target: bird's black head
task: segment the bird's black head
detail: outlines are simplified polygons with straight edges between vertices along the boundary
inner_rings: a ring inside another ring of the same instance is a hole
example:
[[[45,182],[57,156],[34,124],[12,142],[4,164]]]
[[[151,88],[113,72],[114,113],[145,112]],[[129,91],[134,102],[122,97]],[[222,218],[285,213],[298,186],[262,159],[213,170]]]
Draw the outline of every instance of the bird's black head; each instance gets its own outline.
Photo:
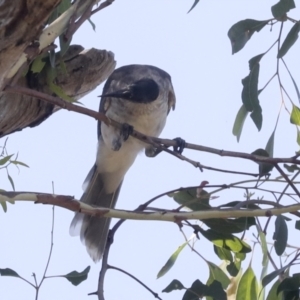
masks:
[[[113,97],[120,98],[135,102],[144,103],[148,103],[153,101],[156,100],[159,94],[159,87],[157,83],[152,79],[141,79],[131,84],[126,88],[125,89],[110,93],[102,95],[101,97]]]

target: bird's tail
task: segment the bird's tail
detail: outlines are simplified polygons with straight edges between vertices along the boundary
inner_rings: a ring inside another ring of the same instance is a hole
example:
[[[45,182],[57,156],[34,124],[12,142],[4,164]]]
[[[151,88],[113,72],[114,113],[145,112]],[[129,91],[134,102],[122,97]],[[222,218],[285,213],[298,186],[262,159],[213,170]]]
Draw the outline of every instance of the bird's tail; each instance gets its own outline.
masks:
[[[76,213],[70,225],[70,234],[73,236],[80,234],[81,241],[85,244],[87,251],[93,260],[96,262],[100,260],[103,254],[107,240],[110,222],[111,218],[104,218],[87,215],[80,213]],[[114,208],[118,197],[122,182],[119,185],[113,193],[105,193],[103,175],[97,171],[97,166],[95,165],[91,170],[86,180],[88,183],[84,193],[80,200],[81,201],[90,205],[110,208]]]

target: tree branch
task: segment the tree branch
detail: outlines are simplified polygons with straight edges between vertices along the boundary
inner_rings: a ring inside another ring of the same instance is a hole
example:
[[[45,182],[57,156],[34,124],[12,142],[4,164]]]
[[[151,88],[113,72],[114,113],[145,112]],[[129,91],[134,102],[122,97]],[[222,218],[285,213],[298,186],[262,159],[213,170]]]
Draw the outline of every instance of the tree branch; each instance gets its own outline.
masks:
[[[58,97],[54,97],[31,89],[19,86],[8,86],[5,88],[5,92],[30,95],[30,96],[37,97],[62,108],[89,116],[121,129],[122,124],[117,122],[112,119],[108,119],[105,115],[99,112],[94,111],[87,108],[76,105],[69,102],[65,101]],[[283,163],[291,163],[295,164],[300,165],[300,160],[295,157],[287,158],[273,158],[267,157],[251,154],[217,149],[200,145],[185,142],[185,148],[198,151],[205,152],[218,155],[224,157],[231,157],[240,158],[244,159],[251,160],[258,163],[268,163],[272,164]],[[134,137],[148,144],[156,146],[160,145],[162,150],[170,152],[169,147],[177,147],[177,142],[173,140],[153,137],[145,135],[135,130],[130,134]],[[181,159],[187,160],[195,166],[198,166],[197,162],[192,161],[184,157],[180,157],[175,154],[173,154]],[[201,166],[199,163],[199,168]]]
[[[300,210],[300,204],[289,205],[285,206],[272,202],[268,203],[276,208],[262,209],[239,209],[235,210],[230,208],[228,209],[217,209],[213,208],[212,210],[184,212],[148,212],[120,210],[97,207],[93,207],[84,203],[74,199],[74,197],[70,196],[41,193],[17,192],[6,192],[0,191],[0,202],[7,201],[7,202],[18,201],[31,201],[37,204],[48,204],[62,207],[75,212],[80,212],[89,215],[101,217],[106,217],[122,219],[141,220],[154,220],[161,221],[178,222],[178,220],[201,220],[215,218],[228,218],[253,217],[259,217],[257,216],[268,217],[293,212]]]

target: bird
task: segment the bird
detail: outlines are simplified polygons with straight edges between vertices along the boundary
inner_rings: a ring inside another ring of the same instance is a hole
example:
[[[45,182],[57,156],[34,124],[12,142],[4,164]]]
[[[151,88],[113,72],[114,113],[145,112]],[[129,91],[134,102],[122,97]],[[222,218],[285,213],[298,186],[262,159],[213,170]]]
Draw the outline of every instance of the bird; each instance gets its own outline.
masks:
[[[176,98],[170,75],[156,66],[135,64],[123,66],[115,70],[108,78],[104,86],[100,101],[99,112],[105,113],[107,117],[122,124],[126,124],[138,132],[149,136],[158,137],[165,126],[167,117],[171,109],[175,109]],[[140,151],[145,150],[146,156],[153,156],[153,147],[125,133],[119,128],[98,121],[98,148],[96,156],[96,162],[88,174],[83,186],[84,192],[80,201],[96,207],[114,208],[116,204],[125,175],[134,162]],[[70,232],[71,236],[79,235],[82,242],[86,247],[88,253],[94,262],[101,260],[107,241],[110,223],[110,218],[104,218],[83,214],[77,211],[70,225]]]

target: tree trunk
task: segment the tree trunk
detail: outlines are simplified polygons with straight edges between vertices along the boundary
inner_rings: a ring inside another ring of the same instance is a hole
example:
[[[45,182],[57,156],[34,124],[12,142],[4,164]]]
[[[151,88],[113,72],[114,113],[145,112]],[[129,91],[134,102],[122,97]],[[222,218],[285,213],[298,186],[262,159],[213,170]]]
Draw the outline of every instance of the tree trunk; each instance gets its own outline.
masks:
[[[54,94],[49,87],[46,69],[39,73],[27,72],[26,77],[19,75],[27,69],[31,60],[41,53],[36,53],[36,49],[35,42],[39,37],[48,19],[52,12],[60,2],[60,0],[5,0],[0,2],[0,137],[23,129],[23,128],[36,126],[42,122],[58,109],[52,105],[43,100],[24,95],[17,94],[5,93],[5,87],[8,85],[19,85],[35,89],[48,94]],[[94,89],[105,80],[111,74],[115,67],[114,53],[104,50],[91,49],[80,51],[83,47],[74,45],[67,50],[72,54],[75,48],[75,55],[70,56],[67,52],[63,57],[64,69],[57,65],[56,70],[56,76],[53,83],[62,89],[66,95],[78,100]],[[24,53],[28,54],[28,62],[22,66],[18,73],[11,77],[10,73],[18,61],[19,57]]]

